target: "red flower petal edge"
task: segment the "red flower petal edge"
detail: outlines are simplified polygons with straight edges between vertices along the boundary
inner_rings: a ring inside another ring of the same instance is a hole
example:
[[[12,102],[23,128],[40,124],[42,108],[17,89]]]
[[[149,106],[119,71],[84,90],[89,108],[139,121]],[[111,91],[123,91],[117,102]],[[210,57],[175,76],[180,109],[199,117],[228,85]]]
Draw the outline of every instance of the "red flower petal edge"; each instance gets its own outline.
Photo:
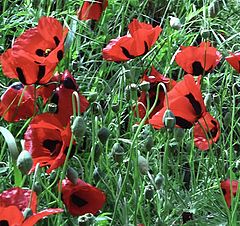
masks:
[[[240,52],[236,53],[231,53],[231,55],[225,58],[228,63],[239,73],[240,73]]]

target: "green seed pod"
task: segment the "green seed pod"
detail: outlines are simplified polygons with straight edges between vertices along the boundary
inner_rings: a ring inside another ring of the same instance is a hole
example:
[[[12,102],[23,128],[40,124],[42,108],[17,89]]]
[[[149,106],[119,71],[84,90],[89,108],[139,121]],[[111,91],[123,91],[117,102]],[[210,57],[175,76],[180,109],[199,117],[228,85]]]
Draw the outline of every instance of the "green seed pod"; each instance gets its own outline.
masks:
[[[32,208],[27,208],[23,211],[23,215],[25,220],[31,216],[33,215],[33,213],[31,209]]]
[[[145,148],[147,151],[151,151],[151,150],[154,145],[154,141],[152,136],[150,135],[148,136],[147,136],[145,144],[144,143]]]
[[[225,116],[224,117],[223,122],[225,127],[226,127],[230,126],[232,118],[232,116],[230,112],[227,112]]]
[[[185,133],[184,129],[180,128],[175,128],[174,131],[174,139],[175,137],[176,141],[181,142],[183,140]]]
[[[140,155],[138,157],[138,166],[141,174],[145,174],[144,175],[148,173],[149,169],[149,167],[147,159]]]
[[[170,25],[173,29],[178,30],[180,30],[182,26],[182,25],[179,18],[170,16]]]
[[[36,192],[37,196],[38,195],[42,192],[42,186],[41,185],[38,181],[34,183],[33,187],[33,191]]]
[[[210,37],[210,31],[205,29],[201,31],[201,34],[202,38],[207,39]]]
[[[155,180],[154,178],[155,184],[157,189],[161,189],[162,186],[164,181],[164,176],[160,173],[158,173],[155,178]]]
[[[51,113],[55,113],[56,112],[58,108],[57,104],[53,103],[49,103],[47,106],[47,111]]]
[[[112,148],[112,154],[115,161],[116,162],[121,163],[123,161],[124,151],[123,147],[118,143],[115,143]]]
[[[86,131],[86,126],[85,122],[81,116],[76,116],[75,119],[74,119],[72,124],[71,127],[72,132],[76,139],[77,140],[78,140],[82,139]]]
[[[144,190],[144,195],[146,200],[151,200],[154,196],[154,187],[151,185],[147,185]]]
[[[110,132],[107,128],[103,127],[98,131],[98,134],[97,135],[102,144],[106,144],[106,142],[108,139],[110,135]]]
[[[144,81],[139,85],[139,87],[141,91],[145,91],[146,92],[150,90],[150,82]]]
[[[207,109],[209,109],[211,105],[212,101],[212,95],[209,93],[205,96],[204,101],[205,106],[206,104]]]
[[[24,150],[19,154],[19,155],[17,159],[17,166],[23,175],[24,174],[28,174],[28,173],[31,169],[33,165],[33,162],[31,154],[28,151]]]
[[[165,127],[169,129],[173,129],[175,127],[176,123],[176,119],[174,115],[171,110],[167,109],[164,114],[163,116],[163,120]]]
[[[78,175],[77,171],[72,168],[73,167],[68,167],[66,174],[67,178],[74,184],[76,185],[78,180]]]

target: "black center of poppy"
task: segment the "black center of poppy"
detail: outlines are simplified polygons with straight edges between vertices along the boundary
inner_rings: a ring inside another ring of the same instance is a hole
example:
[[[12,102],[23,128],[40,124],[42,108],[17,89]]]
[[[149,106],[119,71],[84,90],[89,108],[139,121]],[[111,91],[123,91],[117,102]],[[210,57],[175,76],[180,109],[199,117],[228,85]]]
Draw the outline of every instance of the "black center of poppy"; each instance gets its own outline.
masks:
[[[19,67],[17,67],[16,70],[19,80],[24,84],[26,84],[26,80],[22,69]]]
[[[196,62],[192,63],[193,73],[194,75],[198,76],[203,74],[204,70],[200,62],[198,61],[194,61]]]
[[[195,98],[192,93],[190,93],[184,96],[188,99],[196,113],[197,116],[200,117],[202,112],[201,106],[200,104]]]
[[[68,78],[65,78],[63,82],[63,86],[68,89],[77,90],[77,88],[73,81],[70,77],[66,77]]]
[[[49,150],[52,153],[49,155],[53,156],[57,156],[59,153],[61,149],[62,145],[62,141],[57,140],[53,140],[47,139],[43,141],[43,147]]]
[[[7,220],[1,220],[0,222],[0,226],[9,226],[9,224]]]
[[[16,83],[10,87],[16,90],[20,90],[24,88],[23,84],[21,83]]]
[[[81,207],[85,206],[88,202],[84,200],[78,196],[74,194],[73,195],[72,193],[71,198],[72,203],[79,207]]]

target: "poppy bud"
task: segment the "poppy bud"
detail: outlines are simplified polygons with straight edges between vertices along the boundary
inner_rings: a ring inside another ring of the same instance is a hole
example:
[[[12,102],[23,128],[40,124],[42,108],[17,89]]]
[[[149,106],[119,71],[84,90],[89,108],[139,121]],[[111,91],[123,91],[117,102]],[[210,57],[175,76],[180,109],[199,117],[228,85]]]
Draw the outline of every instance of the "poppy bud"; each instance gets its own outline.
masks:
[[[175,128],[174,131],[174,138],[179,142],[181,142],[184,137],[185,133],[184,129],[180,128]]]
[[[85,122],[81,116],[76,116],[71,126],[71,128],[72,132],[76,139],[82,139],[86,131],[86,126]]]
[[[223,122],[225,127],[227,127],[231,124],[232,116],[230,112],[227,112],[225,116],[224,117]]]
[[[113,112],[116,113],[119,111],[119,104],[118,103],[114,103],[114,105],[113,103],[111,107]]]
[[[215,104],[219,104],[221,101],[221,99],[218,94],[214,94],[213,97],[213,101]]]
[[[149,135],[150,136],[147,136],[146,140],[145,145],[144,145],[147,151],[151,151],[152,147],[154,146],[154,142],[153,137]]]
[[[112,148],[112,154],[114,158],[115,162],[121,163],[123,161],[124,151],[123,147],[118,143],[115,143]]]
[[[36,192],[37,196],[38,195],[42,192],[42,186],[41,185],[38,181],[34,183],[33,187],[33,191]]]
[[[94,179],[96,183],[100,181],[102,176],[102,173],[98,167],[96,167],[93,172],[93,179]]]
[[[103,127],[99,130],[97,135],[102,144],[105,144],[107,140],[110,135],[110,132],[107,128]]]
[[[209,17],[213,18],[217,15],[220,10],[220,7],[219,0],[215,0],[211,2],[208,8],[208,13]]]
[[[90,213],[86,213],[88,214],[85,214],[81,216],[78,217],[78,225],[81,226],[89,226],[93,224],[94,220],[94,215]]]
[[[202,38],[207,39],[210,37],[210,31],[205,29],[201,31],[201,34]]]
[[[67,178],[74,184],[76,185],[78,180],[78,175],[77,171],[72,168],[73,167],[68,167],[66,174]]]
[[[22,174],[28,174],[28,173],[32,167],[33,163],[32,157],[30,153],[28,151],[24,150],[19,154],[19,155],[17,159],[17,167],[18,167]]]
[[[97,143],[94,150],[94,160],[96,163],[99,159],[102,152],[100,145]]]
[[[94,93],[91,93],[88,101],[91,103],[97,100],[98,94],[97,92],[92,92]]]
[[[153,198],[154,194],[154,187],[151,185],[147,185],[144,190],[144,195],[146,200],[151,200]]]
[[[181,23],[179,18],[170,16],[170,25],[173,29],[177,30],[181,29],[182,24]]]
[[[53,103],[49,103],[47,106],[47,111],[51,113],[55,113],[56,112],[58,107],[57,108],[57,104]]]
[[[212,101],[211,95],[209,92],[205,97],[204,99],[204,103],[208,109],[211,105]]]
[[[149,170],[149,167],[147,159],[140,155],[138,157],[138,165],[139,169],[142,174],[147,174]]]
[[[33,215],[33,213],[31,209],[32,208],[27,208],[23,211],[23,215],[25,220],[31,216]]]
[[[160,173],[158,173],[155,178],[155,180],[154,178],[155,184],[157,188],[157,189],[161,189],[162,185],[164,181],[164,176]]]
[[[163,116],[163,120],[165,127],[169,129],[173,129],[176,124],[176,119],[174,115],[171,110],[167,109],[164,114]]]
[[[94,115],[97,115],[95,116],[101,115],[101,108],[97,102],[93,102],[91,105],[92,107],[92,111]]]
[[[150,90],[150,82],[144,81],[139,85],[139,87],[141,91],[145,91],[146,92]]]

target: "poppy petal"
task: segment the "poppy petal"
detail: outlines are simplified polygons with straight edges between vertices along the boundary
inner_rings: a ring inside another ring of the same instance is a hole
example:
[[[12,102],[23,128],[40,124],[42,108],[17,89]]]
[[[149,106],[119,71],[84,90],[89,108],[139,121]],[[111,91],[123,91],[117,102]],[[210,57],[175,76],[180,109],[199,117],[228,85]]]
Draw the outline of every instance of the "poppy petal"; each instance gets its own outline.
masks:
[[[231,53],[231,55],[225,58],[228,63],[239,73],[240,73],[240,52],[236,53]]]

